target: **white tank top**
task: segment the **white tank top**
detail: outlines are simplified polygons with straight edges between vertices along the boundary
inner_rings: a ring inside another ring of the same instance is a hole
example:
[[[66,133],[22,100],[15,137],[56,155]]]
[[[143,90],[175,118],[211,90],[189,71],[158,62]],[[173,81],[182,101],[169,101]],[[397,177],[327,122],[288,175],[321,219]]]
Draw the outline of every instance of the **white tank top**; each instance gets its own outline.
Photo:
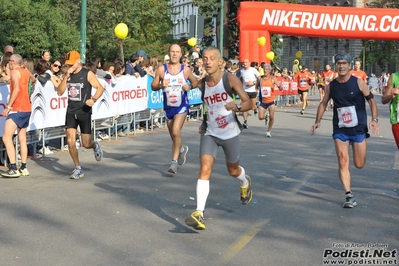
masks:
[[[220,139],[225,140],[230,139],[239,135],[240,134],[240,130],[237,123],[235,119],[235,112],[226,110],[225,105],[234,100],[229,95],[224,88],[223,83],[223,77],[216,86],[212,87],[208,86],[205,82],[204,98],[204,102],[207,112],[207,129],[205,133],[207,135],[211,135]]]
[[[170,82],[163,90],[165,93],[166,98],[166,102],[167,106],[172,107],[180,107],[185,100],[183,96],[184,95],[184,91],[182,87],[182,85],[187,83],[184,74],[184,69],[183,65],[182,65],[179,73],[174,75],[169,73],[167,68],[168,67],[164,66],[165,69],[164,80],[170,80]]]

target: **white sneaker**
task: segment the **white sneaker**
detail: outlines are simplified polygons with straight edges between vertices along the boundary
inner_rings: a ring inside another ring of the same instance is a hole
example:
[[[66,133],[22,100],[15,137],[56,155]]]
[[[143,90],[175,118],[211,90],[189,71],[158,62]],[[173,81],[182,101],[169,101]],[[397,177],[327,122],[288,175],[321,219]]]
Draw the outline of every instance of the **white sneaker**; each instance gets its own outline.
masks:
[[[47,154],[51,154],[55,153],[53,152],[47,147],[42,147],[39,151],[39,153],[44,154],[42,155]]]
[[[269,131],[266,132],[266,137],[272,137],[271,134],[271,132]]]

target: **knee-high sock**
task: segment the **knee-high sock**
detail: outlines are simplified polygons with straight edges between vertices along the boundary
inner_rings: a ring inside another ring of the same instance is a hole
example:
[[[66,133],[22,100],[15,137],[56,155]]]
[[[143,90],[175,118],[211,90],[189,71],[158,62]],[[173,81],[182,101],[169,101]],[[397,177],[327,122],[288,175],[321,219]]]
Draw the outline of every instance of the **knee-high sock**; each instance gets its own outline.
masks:
[[[196,210],[203,212],[204,212],[207,199],[210,189],[210,181],[208,180],[202,180],[198,179],[197,182],[196,192],[197,196],[197,208]]]
[[[239,166],[240,167],[242,171],[240,175],[236,178],[240,180],[241,187],[246,187],[248,183],[247,179],[246,178],[245,169],[243,167]]]

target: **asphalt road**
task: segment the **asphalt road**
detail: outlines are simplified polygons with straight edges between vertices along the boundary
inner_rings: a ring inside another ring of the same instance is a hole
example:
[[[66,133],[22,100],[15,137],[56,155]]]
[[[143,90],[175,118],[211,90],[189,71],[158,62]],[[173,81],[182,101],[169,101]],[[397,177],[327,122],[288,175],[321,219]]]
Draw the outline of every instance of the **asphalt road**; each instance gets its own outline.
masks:
[[[176,175],[166,173],[171,157],[171,141],[166,129],[157,129],[152,133],[101,142],[105,158],[99,163],[95,161],[92,151],[81,148],[79,154],[86,178],[79,180],[69,180],[73,165],[68,152],[58,151],[44,159],[27,161],[31,176],[14,179],[0,179],[0,265],[177,265],[288,265],[325,265],[332,256],[344,257],[346,264],[360,265],[359,259],[376,259],[368,255],[381,249],[387,252],[384,259],[398,259],[392,250],[399,248],[398,170],[394,168],[397,149],[393,139],[388,118],[388,107],[379,104],[381,133],[368,139],[367,163],[364,169],[356,169],[351,161],[352,186],[358,205],[355,209],[343,209],[344,194],[338,178],[337,161],[332,139],[331,111],[326,112],[322,124],[314,136],[309,136],[310,128],[314,121],[318,102],[316,96],[311,96],[312,101],[303,116],[299,114],[300,108],[295,106],[276,109],[276,120],[271,138],[266,138],[264,124],[253,115],[249,117],[249,127],[241,135],[242,155],[241,164],[252,178],[253,200],[249,205],[241,205],[239,198],[239,183],[227,175],[223,152],[220,148],[211,179],[211,189],[205,212],[206,231],[196,231],[186,226],[183,220],[196,208],[195,191],[199,165],[198,153],[199,147],[198,122],[187,122],[183,129],[183,142],[190,147],[186,164],[180,167]],[[363,251],[364,256],[355,258],[354,251]],[[379,265],[375,261],[366,265]]]

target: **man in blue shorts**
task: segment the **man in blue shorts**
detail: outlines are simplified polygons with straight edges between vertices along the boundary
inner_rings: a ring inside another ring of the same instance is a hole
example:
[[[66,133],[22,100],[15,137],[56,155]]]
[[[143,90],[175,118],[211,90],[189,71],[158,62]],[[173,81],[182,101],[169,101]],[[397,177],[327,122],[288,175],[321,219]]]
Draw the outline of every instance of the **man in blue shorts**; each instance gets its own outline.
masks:
[[[31,104],[28,90],[31,74],[28,70],[23,67],[23,60],[20,54],[13,54],[10,58],[9,62],[10,72],[10,96],[8,100],[7,105],[2,111],[2,115],[6,117],[4,128],[4,133],[2,139],[5,146],[10,163],[8,171],[1,173],[2,176],[8,178],[17,178],[21,176],[29,176],[28,170],[26,167],[28,150],[27,149],[27,145],[26,134],[29,123],[31,112]],[[16,161],[16,151],[12,139],[15,132],[17,130],[18,139],[20,146],[21,166],[19,170],[17,170]]]
[[[172,162],[167,172],[173,173],[177,173],[177,166],[185,163],[188,150],[188,146],[182,146],[181,131],[189,110],[187,91],[197,87],[197,80],[194,76],[190,68],[179,62],[182,56],[181,47],[176,44],[172,44],[169,49],[169,62],[159,67],[156,71],[154,79],[152,83],[152,90],[155,91],[162,89],[163,91],[164,107],[167,123],[168,130],[172,140]],[[187,84],[187,79],[191,83]]]
[[[369,138],[367,123],[367,114],[365,104],[365,98],[368,102],[371,110],[372,120],[369,125],[375,135],[379,134],[378,113],[376,102],[373,95],[364,81],[353,76],[349,72],[351,59],[348,54],[342,53],[334,56],[338,77],[329,83],[326,87],[324,98],[320,103],[318,107],[315,124],[311,127],[311,135],[315,134],[315,130],[321,126],[321,120],[330,99],[334,100],[333,113],[333,137],[339,165],[339,177],[344,190],[346,199],[343,205],[344,208],[354,208],[357,204],[351,190],[351,177],[349,169],[349,146],[352,145],[354,166],[360,169],[364,167],[366,160],[366,138]]]
[[[221,146],[225,154],[226,164],[229,174],[240,182],[240,199],[242,204],[248,204],[252,199],[251,181],[249,176],[245,175],[245,169],[239,165],[240,153],[240,147],[239,136],[241,128],[237,118],[236,113],[241,111],[245,112],[252,109],[252,101],[246,93],[240,80],[235,75],[225,72],[223,68],[224,61],[218,48],[210,46],[204,50],[203,55],[204,64],[208,75],[204,77],[205,82],[199,82],[198,86],[202,92],[203,96],[203,101],[207,111],[201,129],[200,152],[200,171],[197,183],[196,193],[197,195],[197,207],[195,211],[184,220],[186,224],[198,230],[205,230],[204,215],[205,206],[210,190],[210,180],[213,167],[219,146]],[[236,104],[233,98],[233,93],[240,96],[240,104]]]

